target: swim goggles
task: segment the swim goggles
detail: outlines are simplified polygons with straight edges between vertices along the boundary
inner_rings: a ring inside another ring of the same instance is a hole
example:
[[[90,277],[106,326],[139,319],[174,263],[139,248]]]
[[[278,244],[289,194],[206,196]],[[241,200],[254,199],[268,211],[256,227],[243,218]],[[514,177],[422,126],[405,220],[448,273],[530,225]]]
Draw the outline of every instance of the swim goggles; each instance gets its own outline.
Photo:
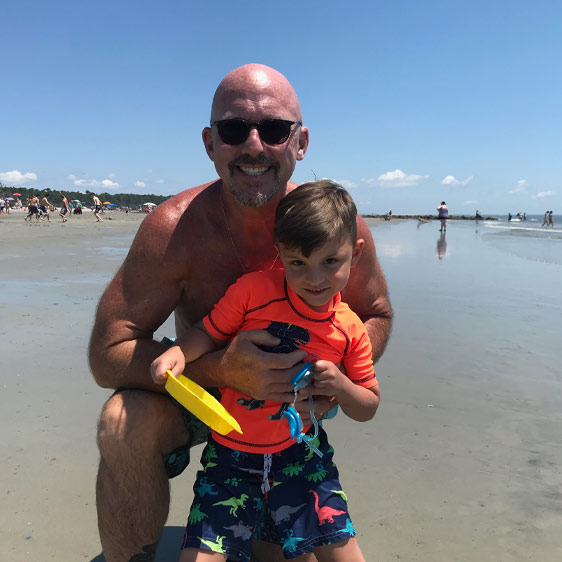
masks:
[[[312,379],[312,368],[317,357],[308,360],[304,363],[302,368],[291,380],[295,396],[292,404],[283,413],[283,417],[288,421],[291,438],[301,444],[303,440],[312,451],[322,458],[323,454],[316,446],[313,442],[318,437],[318,422],[315,416],[312,391],[309,385]],[[314,432],[313,436],[306,435],[303,431],[303,425],[300,416],[294,407],[296,402],[297,395],[299,390],[306,387],[309,388],[308,396],[310,417],[313,422]]]

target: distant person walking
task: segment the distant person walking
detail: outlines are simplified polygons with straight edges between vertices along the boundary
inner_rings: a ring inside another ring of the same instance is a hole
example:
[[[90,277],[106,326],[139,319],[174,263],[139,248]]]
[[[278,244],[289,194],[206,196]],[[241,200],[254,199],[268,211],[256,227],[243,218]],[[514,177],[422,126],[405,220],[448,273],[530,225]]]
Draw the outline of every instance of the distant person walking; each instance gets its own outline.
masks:
[[[548,226],[550,226],[554,227],[553,216],[553,212],[551,209],[548,214]]]
[[[62,192],[59,192],[62,202],[61,208],[59,214],[64,222],[67,222],[68,218],[67,220],[66,214],[70,214],[70,209],[68,200]]]
[[[42,198],[40,202],[40,206],[39,208],[42,214],[42,215],[47,216],[46,217],[49,223],[50,222],[50,218],[49,214],[51,209],[53,209],[53,205],[48,201],[48,196],[45,194]]]
[[[440,205],[437,208],[438,214],[438,218],[440,221],[441,225],[440,232],[446,231],[446,222],[448,218],[448,208],[445,202],[446,201],[442,201]]]
[[[544,219],[542,224],[541,226],[549,225],[549,211],[547,210],[544,215]]]
[[[102,205],[101,201],[97,195],[93,194],[94,212],[94,214],[97,220],[97,222],[102,222],[103,220],[99,214],[102,210]]]
[[[29,217],[30,223],[34,214],[37,221],[40,220],[39,210],[38,205],[39,207],[39,199],[38,194],[34,194],[28,201],[28,215],[24,218],[25,222]]]

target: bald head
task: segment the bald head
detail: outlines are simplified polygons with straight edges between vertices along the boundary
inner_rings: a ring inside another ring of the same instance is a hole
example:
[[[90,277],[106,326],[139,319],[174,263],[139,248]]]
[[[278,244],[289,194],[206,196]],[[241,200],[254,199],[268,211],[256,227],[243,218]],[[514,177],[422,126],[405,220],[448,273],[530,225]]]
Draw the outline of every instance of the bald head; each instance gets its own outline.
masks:
[[[211,113],[211,121],[234,117],[250,118],[252,112],[264,114],[271,112],[275,113],[267,116],[292,120],[302,120],[300,105],[295,91],[290,83],[283,74],[268,66],[253,63],[241,66],[233,70],[221,81],[214,95]]]

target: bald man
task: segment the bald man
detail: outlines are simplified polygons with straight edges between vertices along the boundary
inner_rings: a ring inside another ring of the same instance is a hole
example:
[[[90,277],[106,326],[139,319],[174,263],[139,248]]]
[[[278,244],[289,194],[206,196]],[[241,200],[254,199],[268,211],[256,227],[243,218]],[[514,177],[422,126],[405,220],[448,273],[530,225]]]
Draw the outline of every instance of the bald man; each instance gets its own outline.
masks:
[[[202,138],[208,156],[214,163],[219,179],[179,193],[161,205],[143,221],[127,257],[100,300],[90,343],[89,358],[94,378],[101,387],[118,389],[103,407],[98,428],[98,443],[101,456],[97,484],[98,524],[106,562],[151,561],[169,510],[169,478],[178,474],[188,465],[190,447],[206,440],[207,429],[151,381],[150,363],[165,350],[166,343],[154,340],[152,336],[173,311],[177,337],[207,314],[231,284],[244,273],[279,267],[273,236],[274,215],[279,200],[297,186],[290,181],[296,162],[304,158],[309,142],[309,131],[303,124],[298,97],[288,80],[275,69],[253,63],[233,70],[220,83],[213,99],[210,126],[203,129]],[[228,386],[255,399],[291,402],[294,397],[290,382],[305,354],[304,350],[280,355],[264,352],[257,345],[275,346],[280,340],[264,331],[247,331],[236,336],[224,350],[209,354],[186,366],[185,375],[206,387]],[[372,341],[375,360],[382,355],[390,332],[392,314],[385,281],[368,227],[358,216],[358,236],[365,239],[365,250],[342,296],[364,321]],[[256,541],[254,550],[258,560],[284,560],[281,549],[270,542]],[[297,405],[305,425],[311,423],[304,394]],[[319,397],[315,402],[318,415],[326,413],[333,405]]]

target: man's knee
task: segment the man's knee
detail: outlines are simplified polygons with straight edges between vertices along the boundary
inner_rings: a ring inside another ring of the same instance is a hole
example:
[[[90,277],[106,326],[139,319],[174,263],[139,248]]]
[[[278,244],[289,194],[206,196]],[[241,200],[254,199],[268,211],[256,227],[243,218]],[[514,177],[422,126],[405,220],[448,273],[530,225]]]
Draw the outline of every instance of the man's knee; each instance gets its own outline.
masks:
[[[111,396],[104,406],[101,413],[98,426],[98,444],[101,454],[105,457],[119,450],[122,455],[124,450],[130,450],[134,455],[142,451],[149,452],[158,452],[164,455],[188,442],[190,437],[184,424],[179,410],[167,396],[147,391],[132,389],[128,389],[117,392]]]

